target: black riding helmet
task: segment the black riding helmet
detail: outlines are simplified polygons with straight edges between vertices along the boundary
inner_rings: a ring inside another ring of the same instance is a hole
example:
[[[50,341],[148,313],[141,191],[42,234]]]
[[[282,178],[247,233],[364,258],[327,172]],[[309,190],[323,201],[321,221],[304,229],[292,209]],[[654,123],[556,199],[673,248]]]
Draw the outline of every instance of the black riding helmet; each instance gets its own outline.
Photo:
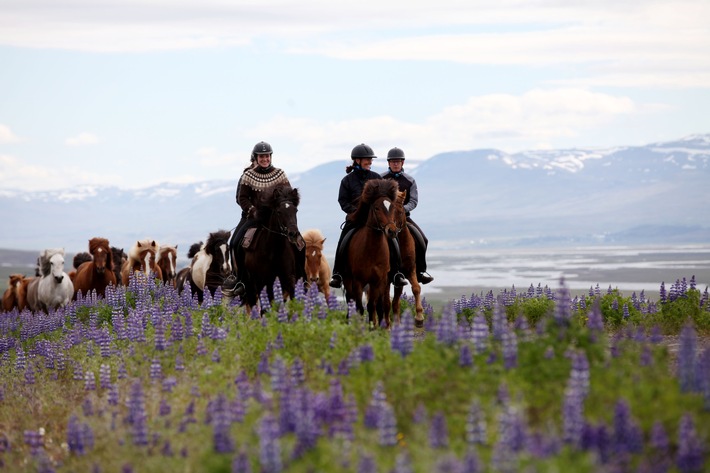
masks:
[[[377,158],[377,157],[371,147],[363,143],[356,146],[352,149],[351,156],[353,160],[357,159],[366,158]]]
[[[268,142],[261,141],[254,146],[251,156],[251,161],[255,161],[258,154],[268,154],[270,155],[274,153],[271,146]]]
[[[394,147],[388,151],[387,157],[387,161],[389,161],[393,159],[398,159],[405,160],[404,150],[400,149],[401,148]]]

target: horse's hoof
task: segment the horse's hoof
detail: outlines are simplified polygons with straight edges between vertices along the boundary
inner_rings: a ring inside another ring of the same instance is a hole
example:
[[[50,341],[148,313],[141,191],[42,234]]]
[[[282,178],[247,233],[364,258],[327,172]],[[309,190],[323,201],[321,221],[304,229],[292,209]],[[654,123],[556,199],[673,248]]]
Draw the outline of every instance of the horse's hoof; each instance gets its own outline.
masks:
[[[424,319],[415,319],[415,327],[418,328],[422,328],[424,325]]]

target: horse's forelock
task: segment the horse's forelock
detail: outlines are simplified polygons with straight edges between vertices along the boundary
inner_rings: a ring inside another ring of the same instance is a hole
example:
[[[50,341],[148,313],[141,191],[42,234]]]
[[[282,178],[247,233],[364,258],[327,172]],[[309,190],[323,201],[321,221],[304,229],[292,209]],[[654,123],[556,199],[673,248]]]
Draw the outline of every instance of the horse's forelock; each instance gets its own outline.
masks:
[[[230,236],[230,232],[225,230],[218,230],[218,231],[210,233],[207,241],[204,246],[208,254],[215,255],[216,251],[219,246],[228,242]]]
[[[316,229],[310,229],[301,234],[307,246],[316,246],[322,249],[324,244],[322,243],[325,238],[320,230]]]

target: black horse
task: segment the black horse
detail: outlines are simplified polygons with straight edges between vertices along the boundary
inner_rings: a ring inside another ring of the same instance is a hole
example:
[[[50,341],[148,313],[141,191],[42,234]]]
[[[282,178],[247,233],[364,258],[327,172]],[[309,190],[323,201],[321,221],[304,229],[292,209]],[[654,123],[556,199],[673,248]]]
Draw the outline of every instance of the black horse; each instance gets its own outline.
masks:
[[[262,288],[266,287],[270,301],[274,299],[273,288],[274,280],[279,279],[285,299],[294,296],[296,282],[305,276],[305,243],[298,228],[297,219],[297,210],[300,200],[298,189],[292,188],[288,185],[280,185],[264,192],[257,208],[257,229],[248,248],[240,248],[244,253],[245,294],[243,301],[249,308],[255,306]]]

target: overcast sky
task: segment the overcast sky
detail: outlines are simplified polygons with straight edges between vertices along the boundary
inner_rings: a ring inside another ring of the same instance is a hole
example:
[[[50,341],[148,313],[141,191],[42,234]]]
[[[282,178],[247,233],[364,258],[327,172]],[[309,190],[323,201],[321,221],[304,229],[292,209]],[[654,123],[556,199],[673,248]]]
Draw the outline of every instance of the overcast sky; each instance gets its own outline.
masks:
[[[710,2],[706,0],[436,0],[319,1],[167,0],[1,0],[0,5],[0,189],[37,190],[111,184],[128,189],[160,183],[238,178],[256,141],[269,141],[275,150],[274,164],[293,174],[332,160],[348,161],[351,148],[361,142],[369,143],[381,157],[394,145],[404,149],[408,158],[423,159],[444,151],[491,148],[514,152],[526,149],[641,145],[710,131]]]

